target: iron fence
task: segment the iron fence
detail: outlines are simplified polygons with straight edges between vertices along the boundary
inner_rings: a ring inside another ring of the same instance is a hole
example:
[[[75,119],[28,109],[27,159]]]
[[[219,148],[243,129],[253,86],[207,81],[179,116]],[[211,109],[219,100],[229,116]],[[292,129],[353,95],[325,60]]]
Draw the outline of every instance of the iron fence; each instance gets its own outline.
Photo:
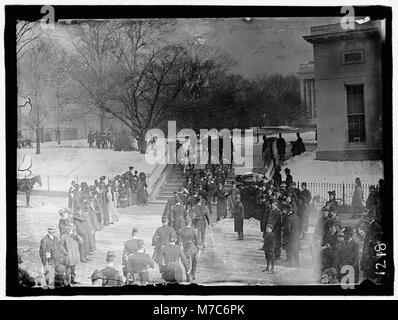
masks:
[[[319,196],[321,201],[329,199],[328,192],[331,191],[336,191],[336,199],[342,199],[342,203],[347,205],[351,205],[353,195],[355,190],[355,183],[335,182],[307,182],[307,188],[311,193],[312,197]],[[363,200],[366,200],[369,194],[369,188],[371,184],[366,183],[362,183],[363,196]],[[297,187],[300,187],[300,181],[297,181]]]

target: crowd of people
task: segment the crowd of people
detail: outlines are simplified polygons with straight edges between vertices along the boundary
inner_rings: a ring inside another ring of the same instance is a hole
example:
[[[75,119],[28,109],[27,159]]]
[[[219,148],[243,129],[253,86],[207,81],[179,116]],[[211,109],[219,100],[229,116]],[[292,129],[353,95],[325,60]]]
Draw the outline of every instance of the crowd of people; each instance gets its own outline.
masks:
[[[271,180],[262,175],[254,173],[235,177],[231,187],[226,186],[230,165],[207,165],[204,169],[190,168],[183,171],[184,182],[167,202],[161,219],[162,225],[157,228],[152,238],[154,253],[150,257],[145,251],[145,246],[137,228],[133,228],[130,239],[125,242],[122,257],[123,271],[119,272],[114,265],[116,254],[110,250],[106,257],[107,267],[101,270],[95,270],[91,277],[93,285],[106,286],[119,286],[137,283],[144,284],[150,282],[148,270],[158,264],[162,278],[167,282],[181,282],[185,279],[189,282],[194,281],[200,252],[206,249],[205,235],[212,211],[212,206],[216,207],[217,221],[226,218],[229,209],[234,220],[234,230],[237,234],[237,240],[244,241],[243,226],[245,218],[254,217],[260,221],[259,226],[264,239],[260,248],[264,253],[266,265],[263,272],[275,273],[275,260],[288,267],[299,267],[302,241],[306,238],[312,196],[304,181],[299,189],[288,168],[284,168],[285,176],[282,180],[281,169],[278,165]],[[129,171],[106,181],[105,175],[89,187],[84,181],[79,185],[73,181],[69,192],[68,207],[59,211],[60,217],[58,228],[50,225],[47,235],[40,242],[40,256],[45,272],[47,284],[57,287],[78,284],[75,280],[77,263],[84,262],[96,250],[95,233],[111,223],[117,222],[117,207],[147,204],[146,181],[145,174],[140,174],[130,166]],[[359,269],[363,270],[365,278],[374,273],[372,245],[381,239],[382,232],[377,216],[382,209],[380,194],[383,185],[381,180],[380,186],[372,187],[366,204],[373,217],[365,241],[361,263],[359,255],[359,245],[354,238],[354,229],[350,226],[344,225],[338,213],[338,204],[335,191],[329,191],[329,199],[323,207],[314,232],[312,248],[313,258],[320,260],[316,270],[319,282],[325,284],[338,284],[349,270],[354,270],[355,282],[359,281]],[[21,269],[21,281],[27,285],[32,284],[32,279]],[[356,186],[360,188],[360,180],[356,178]],[[285,253],[287,259],[282,261]]]
[[[60,286],[77,284],[75,280],[76,264],[87,262],[96,249],[96,233],[111,224],[118,222],[117,207],[125,208],[132,205],[147,206],[148,198],[146,176],[143,172],[139,173],[131,166],[127,172],[111,178],[106,182],[106,177],[102,176],[90,186],[85,182],[79,184],[73,181],[68,191],[68,207],[58,211],[60,216],[58,226],[49,226],[47,235],[41,240],[39,254],[44,270],[46,284],[50,286]]]
[[[116,151],[122,151],[120,150],[129,151],[139,151],[139,138],[129,135],[126,130],[117,131],[115,132],[106,130],[104,131],[100,131],[96,130],[92,133],[91,129],[87,137],[87,141],[89,148],[106,149],[113,149]]]

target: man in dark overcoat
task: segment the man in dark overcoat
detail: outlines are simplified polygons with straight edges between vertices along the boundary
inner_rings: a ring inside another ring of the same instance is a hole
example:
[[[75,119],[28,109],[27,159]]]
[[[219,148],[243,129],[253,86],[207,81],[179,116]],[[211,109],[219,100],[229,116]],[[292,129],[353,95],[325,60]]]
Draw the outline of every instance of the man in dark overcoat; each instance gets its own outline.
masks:
[[[286,142],[284,138],[282,138],[282,134],[280,132],[279,137],[276,142],[277,146],[277,150],[279,157],[279,161],[285,161],[286,146]]]
[[[286,238],[286,247],[288,266],[291,267],[298,267],[299,265],[300,236],[300,220],[296,213],[293,212],[291,205],[286,205],[287,215],[283,230],[284,233],[286,233],[285,240]]]
[[[343,275],[341,273],[341,268],[347,265],[351,266],[354,270],[355,274],[355,283],[358,283],[359,277],[359,245],[353,239],[354,233],[352,227],[349,226],[344,228],[344,242],[339,246],[337,250],[336,255],[335,267],[337,271],[337,276],[339,281]]]
[[[270,213],[268,219],[268,223],[272,225],[273,227],[273,232],[275,236],[275,259],[279,259],[281,255],[282,235],[282,213],[279,208],[278,205],[278,200],[272,198],[271,202],[271,206]]]
[[[238,240],[243,240],[244,237],[243,232],[244,212],[243,204],[242,203],[240,199],[240,195],[236,195],[236,202],[235,206],[233,210],[234,224],[234,231],[238,233]]]

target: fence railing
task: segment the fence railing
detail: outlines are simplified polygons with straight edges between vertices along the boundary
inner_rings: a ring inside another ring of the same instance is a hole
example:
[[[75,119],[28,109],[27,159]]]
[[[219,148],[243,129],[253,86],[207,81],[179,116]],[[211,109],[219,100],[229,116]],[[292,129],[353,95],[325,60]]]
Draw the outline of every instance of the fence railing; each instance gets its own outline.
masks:
[[[337,199],[342,199],[343,204],[351,205],[352,199],[355,189],[355,183],[333,182],[307,182],[307,188],[311,193],[312,197],[319,195],[322,200],[327,199],[328,201],[329,197],[328,192],[335,190]],[[369,194],[369,190],[370,184],[366,183],[362,183],[363,196],[363,200],[366,200]],[[297,180],[297,187],[299,188],[301,182]]]

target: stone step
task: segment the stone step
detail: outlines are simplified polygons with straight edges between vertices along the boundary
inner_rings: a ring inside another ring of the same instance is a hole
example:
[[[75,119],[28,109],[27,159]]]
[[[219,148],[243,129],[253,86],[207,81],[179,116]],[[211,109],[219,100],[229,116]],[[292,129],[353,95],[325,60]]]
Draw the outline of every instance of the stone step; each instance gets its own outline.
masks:
[[[164,195],[158,195],[157,197],[157,201],[165,201],[165,202],[173,196],[171,195],[172,196],[167,195],[163,196]]]

